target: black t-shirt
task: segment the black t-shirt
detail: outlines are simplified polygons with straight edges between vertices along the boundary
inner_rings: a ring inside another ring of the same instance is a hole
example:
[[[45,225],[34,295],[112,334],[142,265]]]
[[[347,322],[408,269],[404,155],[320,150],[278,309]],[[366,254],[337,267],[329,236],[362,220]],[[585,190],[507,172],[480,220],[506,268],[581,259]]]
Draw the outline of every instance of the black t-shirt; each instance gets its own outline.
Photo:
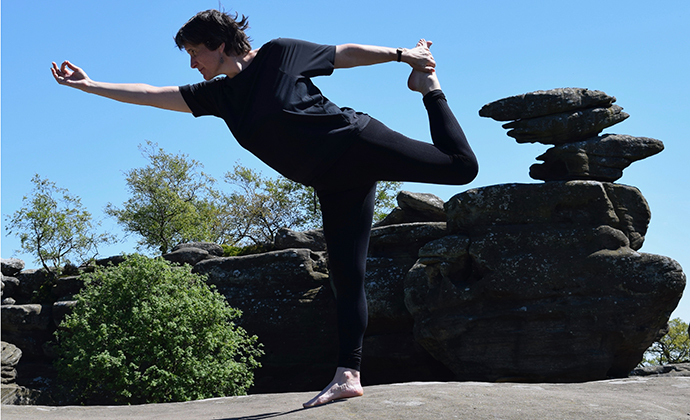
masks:
[[[368,116],[347,108],[340,108],[326,98],[312,82],[311,77],[332,74],[334,68],[335,46],[328,46],[290,39],[277,39],[264,44],[248,67],[232,78],[226,77],[180,87],[182,95],[194,116],[212,115],[222,118],[240,144],[270,166],[288,178],[309,185],[312,180],[324,172],[351,143],[352,135],[362,130],[370,120]]]

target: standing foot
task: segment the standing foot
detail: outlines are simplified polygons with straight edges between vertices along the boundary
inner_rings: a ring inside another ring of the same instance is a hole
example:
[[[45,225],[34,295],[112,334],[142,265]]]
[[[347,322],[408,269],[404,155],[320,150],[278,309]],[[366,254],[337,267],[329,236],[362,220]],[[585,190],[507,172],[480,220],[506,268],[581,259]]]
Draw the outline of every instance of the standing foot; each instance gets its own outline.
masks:
[[[359,371],[353,369],[338,367],[333,380],[326,388],[314,398],[303,404],[303,407],[307,408],[316,406],[340,399],[356,397],[363,395],[363,389],[360,382],[360,375]]]

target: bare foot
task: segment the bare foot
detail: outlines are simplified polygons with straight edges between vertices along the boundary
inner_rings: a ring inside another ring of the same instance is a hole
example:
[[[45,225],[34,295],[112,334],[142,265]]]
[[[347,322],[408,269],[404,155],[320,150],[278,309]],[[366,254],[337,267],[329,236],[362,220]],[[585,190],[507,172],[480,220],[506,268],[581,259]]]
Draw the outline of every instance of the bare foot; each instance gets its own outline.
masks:
[[[415,70],[414,67],[408,79],[408,87],[410,90],[419,92],[423,95],[433,90],[440,90],[441,88],[438,78],[434,69],[430,69],[430,71]],[[428,50],[433,42],[422,39],[418,41],[418,42],[415,48],[424,48]]]
[[[440,83],[437,76],[435,71],[429,73],[416,70],[412,70],[412,71],[408,79],[408,87],[410,90],[419,92],[425,95],[431,91],[441,89]]]
[[[324,390],[311,400],[302,405],[306,408],[317,406],[336,400],[346,398],[357,397],[363,395],[363,389],[360,382],[360,375],[359,371],[353,369],[338,367],[333,380]]]

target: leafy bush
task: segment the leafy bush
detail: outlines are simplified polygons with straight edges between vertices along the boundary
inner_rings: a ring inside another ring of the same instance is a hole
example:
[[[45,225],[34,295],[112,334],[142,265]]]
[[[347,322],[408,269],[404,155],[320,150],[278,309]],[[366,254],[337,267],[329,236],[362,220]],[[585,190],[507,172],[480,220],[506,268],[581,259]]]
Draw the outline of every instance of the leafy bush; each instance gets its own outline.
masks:
[[[241,316],[241,311],[229,307],[223,296],[211,289],[200,275],[192,273],[190,266],[176,266],[166,261],[133,255],[116,267],[111,267],[86,275],[85,287],[76,298],[78,302],[73,311],[61,324],[56,334],[58,339],[58,359],[55,363],[64,392],[75,402],[85,404],[116,404],[182,401],[220,396],[243,395],[253,382],[253,370],[261,365],[256,360],[262,353],[256,336],[251,336],[231,321]]]
[[[221,244],[224,253],[223,257],[251,255],[268,252],[274,250],[275,246],[272,244],[253,244],[245,246],[237,246]]]

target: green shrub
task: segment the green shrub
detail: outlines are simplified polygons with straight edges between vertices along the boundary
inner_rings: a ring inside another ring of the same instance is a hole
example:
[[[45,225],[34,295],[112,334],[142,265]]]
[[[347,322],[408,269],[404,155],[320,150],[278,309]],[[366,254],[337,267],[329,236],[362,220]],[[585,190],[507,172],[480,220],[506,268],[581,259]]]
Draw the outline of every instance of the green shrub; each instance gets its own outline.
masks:
[[[220,244],[223,249],[223,256],[225,257],[236,256],[240,255],[241,252],[243,248],[242,247],[234,246],[224,244]]]
[[[241,312],[228,306],[223,296],[211,289],[200,275],[192,273],[190,266],[175,266],[166,261],[134,255],[116,267],[108,267],[86,275],[85,287],[76,297],[78,302],[73,311],[61,324],[56,334],[58,339],[58,358],[55,363],[63,390],[73,403],[90,404],[119,404],[182,401],[232,395],[244,395],[253,382],[253,370],[261,365],[256,360],[262,353],[256,336],[251,336],[231,321],[241,316]]]
[[[253,244],[241,247],[236,246],[232,246],[223,244],[222,246],[224,253],[224,257],[250,255],[268,252],[274,250],[275,246],[271,244]]]

